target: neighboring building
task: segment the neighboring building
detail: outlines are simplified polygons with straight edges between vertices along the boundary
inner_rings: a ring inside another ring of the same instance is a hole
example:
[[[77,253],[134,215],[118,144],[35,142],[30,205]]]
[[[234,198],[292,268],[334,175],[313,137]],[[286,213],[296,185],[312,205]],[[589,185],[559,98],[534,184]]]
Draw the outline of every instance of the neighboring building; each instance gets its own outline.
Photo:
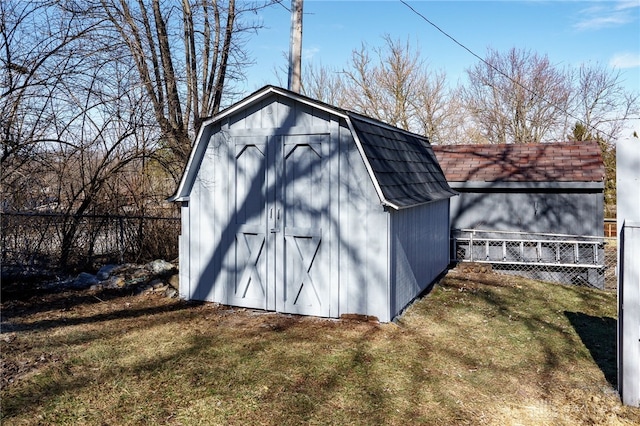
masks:
[[[598,236],[603,236],[604,210],[604,181],[605,171],[599,147],[596,142],[566,142],[566,143],[463,145],[432,146],[434,151],[451,187],[461,194],[451,202],[451,226],[455,229],[474,229]]]
[[[280,88],[267,86],[204,123],[197,138],[182,180],[172,200],[181,202],[182,232],[180,239],[180,294],[185,298],[290,313],[331,317],[352,314],[375,316],[382,322],[390,321],[410,302],[427,288],[449,264],[449,198],[455,194],[448,185],[427,139],[363,116],[328,105]]]
[[[604,266],[604,181],[605,171],[598,144],[593,142],[566,142],[568,143],[433,146],[434,151],[451,187],[460,193],[451,201],[452,260],[491,263],[494,270],[549,281],[590,285],[603,289],[607,275],[611,275]]]

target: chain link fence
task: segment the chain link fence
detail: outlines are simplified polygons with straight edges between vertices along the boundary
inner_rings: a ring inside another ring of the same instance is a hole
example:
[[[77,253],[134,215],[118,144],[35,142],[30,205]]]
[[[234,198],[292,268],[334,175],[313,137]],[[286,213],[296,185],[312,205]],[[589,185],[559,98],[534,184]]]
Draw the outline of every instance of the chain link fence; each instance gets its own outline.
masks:
[[[568,284],[585,285],[603,289],[615,289],[617,258],[616,239],[596,236],[585,236],[539,233],[509,232],[466,229],[457,229],[452,231],[452,260],[457,263],[484,264],[497,272],[517,275],[539,280]]]
[[[180,219],[176,217],[89,215],[77,217],[53,213],[1,213],[2,232],[1,236],[2,250],[1,257],[3,276],[13,270],[30,271],[82,268],[109,263],[144,262],[156,259],[174,260],[178,255],[178,236],[180,232]]]

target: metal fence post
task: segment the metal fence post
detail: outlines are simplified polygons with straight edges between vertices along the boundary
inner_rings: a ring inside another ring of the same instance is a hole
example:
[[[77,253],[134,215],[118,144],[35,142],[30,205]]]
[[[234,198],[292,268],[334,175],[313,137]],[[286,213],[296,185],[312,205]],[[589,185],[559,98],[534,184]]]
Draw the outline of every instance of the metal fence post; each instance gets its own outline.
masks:
[[[124,221],[123,217],[119,217],[119,242],[118,246],[119,252],[119,263],[124,263]]]

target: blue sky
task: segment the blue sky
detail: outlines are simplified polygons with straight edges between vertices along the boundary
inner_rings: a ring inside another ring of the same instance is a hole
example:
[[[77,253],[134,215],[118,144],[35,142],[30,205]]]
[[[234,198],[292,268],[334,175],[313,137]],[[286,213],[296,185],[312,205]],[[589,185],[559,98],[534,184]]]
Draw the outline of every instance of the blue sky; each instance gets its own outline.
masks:
[[[622,71],[627,90],[640,92],[640,0],[575,1],[563,0],[541,1],[512,0],[508,1],[408,1],[411,6],[459,42],[478,55],[484,57],[488,47],[504,52],[511,48],[528,49],[548,56],[552,63],[562,67],[577,67],[582,63],[600,63]],[[443,70],[450,82],[465,81],[465,70],[477,63],[478,59],[429,24],[399,1],[340,1],[304,0],[303,39],[303,62],[341,68],[347,64],[353,50],[359,48],[363,42],[373,46],[382,45],[382,35],[388,34],[394,39],[409,40],[411,45],[419,48],[423,59],[435,70]],[[286,84],[286,73],[278,80],[275,69],[285,69],[290,35],[290,14],[284,7],[290,8],[290,0],[283,0],[283,6],[276,5],[260,12],[257,17],[265,27],[249,41],[248,48],[256,64],[247,69],[248,80],[244,89],[249,93],[267,84]]]

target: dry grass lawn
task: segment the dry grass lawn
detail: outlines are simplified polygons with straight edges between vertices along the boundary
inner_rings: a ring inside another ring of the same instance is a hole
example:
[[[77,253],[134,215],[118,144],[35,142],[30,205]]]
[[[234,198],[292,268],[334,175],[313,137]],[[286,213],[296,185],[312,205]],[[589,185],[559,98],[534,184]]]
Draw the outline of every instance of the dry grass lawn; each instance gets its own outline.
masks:
[[[60,424],[279,425],[291,424],[344,425],[470,424],[476,425],[602,425],[640,424],[640,410],[622,406],[615,391],[616,369],[616,292],[558,285],[493,274],[463,274],[454,270],[435,286],[434,291],[414,303],[395,323],[381,324],[370,321],[317,319],[184,302],[158,296],[81,292],[38,295],[20,300],[3,300],[0,344],[2,367],[2,425]]]

